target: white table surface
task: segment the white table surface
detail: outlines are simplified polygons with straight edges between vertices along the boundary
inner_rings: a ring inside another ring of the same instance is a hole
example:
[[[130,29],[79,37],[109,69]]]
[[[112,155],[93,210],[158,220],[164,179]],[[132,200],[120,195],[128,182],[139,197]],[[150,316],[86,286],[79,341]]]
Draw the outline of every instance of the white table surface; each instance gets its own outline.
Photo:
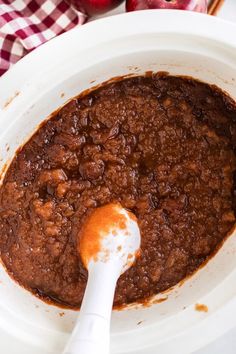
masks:
[[[236,354],[236,328],[235,328],[214,342],[201,349],[193,354]],[[225,2],[217,16],[221,18],[236,22],[236,0],[225,0]],[[109,15],[118,14],[124,12],[124,3],[116,9],[106,14],[106,16]],[[180,354],[177,350],[172,353]],[[232,314],[232,316],[236,316],[236,314]],[[157,354],[156,352],[152,354]]]

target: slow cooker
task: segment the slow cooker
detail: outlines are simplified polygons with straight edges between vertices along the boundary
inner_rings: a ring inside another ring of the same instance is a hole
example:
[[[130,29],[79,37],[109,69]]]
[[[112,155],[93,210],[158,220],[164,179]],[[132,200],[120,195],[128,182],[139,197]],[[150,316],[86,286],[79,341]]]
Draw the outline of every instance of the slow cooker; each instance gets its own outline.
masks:
[[[154,11],[142,11],[105,18],[74,29],[46,43],[25,57],[0,79],[0,165],[2,178],[7,167],[17,149],[28,139],[44,119],[74,96],[113,77],[142,74],[148,71],[163,71],[175,75],[187,75],[218,86],[236,99],[236,25],[202,14],[180,11],[158,10]],[[203,346],[236,325],[236,318],[233,314],[236,309],[236,236],[233,232],[227,239],[216,255],[212,258],[192,276],[162,294],[158,294],[148,306],[133,305],[120,311],[113,311],[111,335],[111,354],[149,354],[158,353],[167,354],[192,352]],[[10,354],[14,353],[55,354],[60,352],[68,339],[78,314],[76,311],[62,309],[45,303],[21,287],[12,280],[1,265],[0,270],[0,333],[2,352]],[[196,311],[195,304],[203,304],[208,311]]]

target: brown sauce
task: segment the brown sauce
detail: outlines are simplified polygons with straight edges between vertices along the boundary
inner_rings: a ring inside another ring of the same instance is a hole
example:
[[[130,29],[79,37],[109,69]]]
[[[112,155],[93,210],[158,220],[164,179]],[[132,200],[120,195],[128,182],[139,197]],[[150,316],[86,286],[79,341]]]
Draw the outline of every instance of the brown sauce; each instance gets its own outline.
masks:
[[[148,77],[135,77],[108,84],[71,101],[53,115],[51,119],[45,122],[27,143],[18,151],[7,172],[0,190],[0,248],[1,258],[8,271],[20,284],[41,297],[66,307],[78,308],[81,303],[87,279],[87,273],[77,252],[77,236],[91,210],[109,203],[119,203],[137,216],[142,238],[141,252],[134,265],[119,278],[113,303],[118,306],[144,300],[171,287],[193,272],[211,256],[235,224],[236,116],[236,105],[231,99],[216,88],[188,78],[148,75]]]

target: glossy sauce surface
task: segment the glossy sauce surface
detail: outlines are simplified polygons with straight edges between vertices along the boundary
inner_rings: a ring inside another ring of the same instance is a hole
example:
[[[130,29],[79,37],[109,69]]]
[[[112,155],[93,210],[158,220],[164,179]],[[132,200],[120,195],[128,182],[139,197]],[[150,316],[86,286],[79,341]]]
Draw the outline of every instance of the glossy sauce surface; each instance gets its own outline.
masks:
[[[62,305],[78,308],[81,303],[87,279],[87,273],[77,252],[77,236],[83,225],[85,219],[94,208],[110,203],[117,202],[134,213],[138,220],[142,238],[141,253],[135,264],[120,277],[117,285],[114,304],[118,305],[141,301],[172,286],[198,268],[212,253],[235,224],[235,186],[236,106],[232,100],[214,87],[186,78],[155,75],[151,77],[136,77],[106,85],[84,96],[72,100],[41,126],[31,139],[18,152],[7,172],[0,193],[0,246],[1,258],[10,274],[21,284],[32,292]]]

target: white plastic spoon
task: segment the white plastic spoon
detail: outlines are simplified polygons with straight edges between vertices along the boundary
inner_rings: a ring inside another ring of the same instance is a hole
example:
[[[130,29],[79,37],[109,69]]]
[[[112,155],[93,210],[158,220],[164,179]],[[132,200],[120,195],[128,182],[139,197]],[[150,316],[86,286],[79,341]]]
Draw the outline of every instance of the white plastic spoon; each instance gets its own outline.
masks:
[[[108,204],[95,210],[86,221],[84,226],[79,236],[78,249],[83,262],[88,270],[88,280],[79,316],[71,337],[69,342],[64,350],[64,354],[109,354],[110,330],[110,321],[116,283],[120,275],[128,269],[133,263],[140,247],[140,233],[136,218],[133,214],[124,209],[120,204]]]

